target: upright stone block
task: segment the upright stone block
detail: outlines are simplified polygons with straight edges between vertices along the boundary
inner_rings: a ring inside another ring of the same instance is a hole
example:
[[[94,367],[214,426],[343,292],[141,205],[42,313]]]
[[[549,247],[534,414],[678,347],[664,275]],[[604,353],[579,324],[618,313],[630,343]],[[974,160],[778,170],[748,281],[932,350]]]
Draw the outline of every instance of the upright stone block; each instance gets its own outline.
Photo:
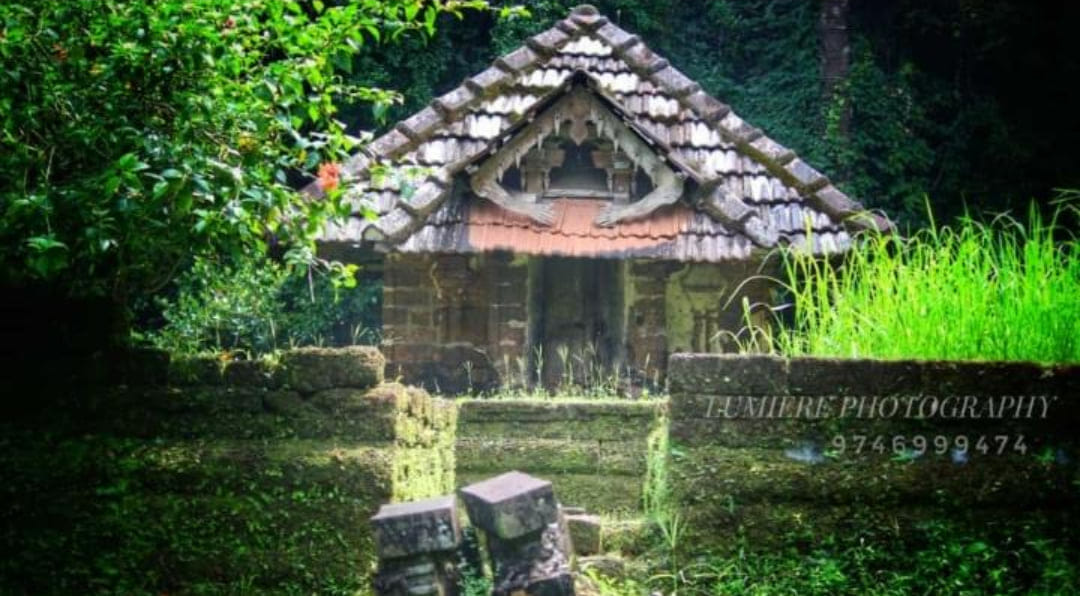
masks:
[[[441,497],[407,503],[383,505],[371,519],[379,562],[374,582],[375,593],[381,596],[456,596],[458,587],[457,550],[461,540],[461,528],[457,517],[456,502],[453,494]]]
[[[570,557],[572,550],[567,529],[561,514],[550,482],[514,471],[462,488],[461,493],[472,523],[487,534],[487,546],[494,570],[493,596],[508,596],[521,593],[531,596],[572,596],[575,590],[570,570]]]
[[[566,520],[575,553],[579,555],[593,555],[601,552],[601,534],[602,524],[600,516],[581,513],[571,514],[564,511]]]
[[[558,510],[551,483],[517,471],[512,471],[490,479],[476,483],[462,489],[461,493],[471,521],[488,534],[503,540],[509,540],[539,531],[558,519]]]
[[[290,387],[303,393],[310,393],[332,388],[365,388],[377,385],[383,381],[384,377],[385,360],[380,352],[375,348],[367,346],[350,346],[342,348],[324,348],[310,347],[293,349],[285,352],[281,359],[286,381]]]

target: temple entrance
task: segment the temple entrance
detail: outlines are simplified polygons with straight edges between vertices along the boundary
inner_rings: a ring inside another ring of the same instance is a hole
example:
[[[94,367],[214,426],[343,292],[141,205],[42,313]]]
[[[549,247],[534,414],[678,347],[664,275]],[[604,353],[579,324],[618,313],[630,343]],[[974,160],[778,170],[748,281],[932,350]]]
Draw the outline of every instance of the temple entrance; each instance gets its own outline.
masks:
[[[533,296],[539,318],[534,323],[534,370],[538,370],[544,386],[552,388],[571,383],[588,386],[608,380],[621,361],[623,317],[623,284],[618,260],[552,257],[539,260],[535,271]]]

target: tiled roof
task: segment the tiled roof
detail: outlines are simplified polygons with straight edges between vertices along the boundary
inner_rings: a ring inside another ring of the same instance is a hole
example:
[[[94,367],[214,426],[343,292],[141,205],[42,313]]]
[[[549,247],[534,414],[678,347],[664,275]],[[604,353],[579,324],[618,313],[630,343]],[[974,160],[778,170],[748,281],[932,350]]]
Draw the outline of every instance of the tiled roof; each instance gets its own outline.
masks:
[[[699,86],[645,46],[639,39],[611,23],[590,6],[579,6],[561,21],[401,123],[354,156],[345,168],[359,183],[354,194],[365,197],[380,216],[374,221],[364,220],[359,212],[347,222],[328,225],[320,240],[327,242],[373,241],[393,250],[425,252],[481,252],[492,248],[493,237],[505,244],[511,218],[488,217],[497,207],[466,192],[454,192],[455,178],[468,167],[484,160],[568,88],[583,81],[664,158],[693,183],[677,207],[651,216],[669,219],[675,213],[694,224],[657,246],[604,253],[638,257],[651,250],[657,258],[711,261],[749,258],[755,249],[770,249],[783,242],[804,247],[819,255],[843,251],[851,245],[850,232],[868,227],[885,231],[890,225],[886,219],[869,213],[793,153],[738,117],[729,107],[700,90]],[[369,168],[375,163],[425,165],[431,173],[425,179],[409,183],[370,177]],[[517,228],[516,240],[567,237],[564,230],[543,231],[537,224]],[[600,238],[603,234],[589,216],[581,225],[596,227],[581,238]],[[563,206],[564,212],[584,216],[585,206]],[[482,225],[487,231],[470,233],[468,225]],[[498,246],[528,253],[524,245]]]

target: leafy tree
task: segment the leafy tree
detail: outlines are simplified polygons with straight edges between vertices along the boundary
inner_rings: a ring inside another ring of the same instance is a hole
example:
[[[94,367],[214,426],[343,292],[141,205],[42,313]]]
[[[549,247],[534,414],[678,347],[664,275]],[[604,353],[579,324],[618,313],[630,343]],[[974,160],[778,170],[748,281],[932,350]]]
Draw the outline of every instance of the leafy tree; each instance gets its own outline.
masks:
[[[315,261],[311,238],[328,217],[345,214],[336,166],[362,140],[348,135],[335,106],[367,101],[386,106],[401,100],[397,94],[350,80],[354,59],[364,46],[413,34],[432,37],[439,14],[486,7],[482,0],[343,0],[339,2],[262,0],[239,3],[226,0],[38,0],[0,4],[0,155],[0,283],[7,285],[50,284],[76,295],[108,295],[121,304],[161,288],[191,263],[192,255],[215,254],[242,255],[263,254],[275,243],[287,247],[289,264],[310,264]],[[328,200],[310,201],[294,190],[318,169]]]

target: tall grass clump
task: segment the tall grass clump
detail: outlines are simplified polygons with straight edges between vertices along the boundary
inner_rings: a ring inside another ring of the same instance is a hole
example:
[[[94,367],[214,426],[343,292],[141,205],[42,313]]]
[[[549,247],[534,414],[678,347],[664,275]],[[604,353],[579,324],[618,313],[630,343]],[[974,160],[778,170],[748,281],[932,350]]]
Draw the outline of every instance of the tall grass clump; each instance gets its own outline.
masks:
[[[1026,224],[1004,214],[985,224],[966,217],[949,226],[931,226],[906,238],[896,235],[868,236],[839,264],[792,254],[785,256],[787,283],[795,302],[794,324],[774,331],[775,348],[785,354],[853,357],[1080,362],[1080,249],[1076,236],[1058,225],[1066,214],[1076,214],[1077,208],[1060,204],[1048,221],[1032,206]]]

